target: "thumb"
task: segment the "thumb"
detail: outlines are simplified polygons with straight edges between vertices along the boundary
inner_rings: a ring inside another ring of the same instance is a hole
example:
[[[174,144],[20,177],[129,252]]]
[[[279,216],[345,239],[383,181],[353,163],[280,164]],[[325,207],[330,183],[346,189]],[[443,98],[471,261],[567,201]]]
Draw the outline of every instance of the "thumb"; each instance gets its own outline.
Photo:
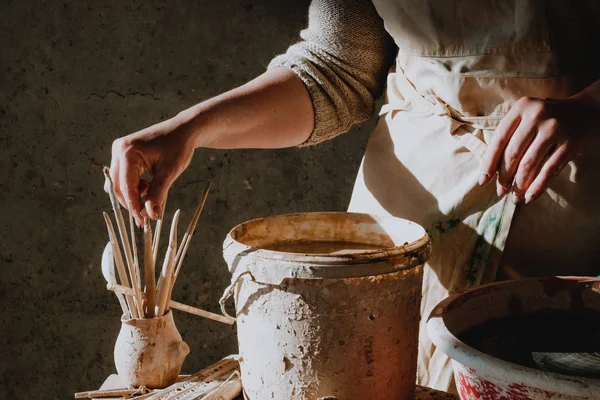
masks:
[[[169,175],[155,175],[150,183],[144,205],[146,212],[151,219],[162,219],[163,215],[163,205],[169,190],[174,180]]]

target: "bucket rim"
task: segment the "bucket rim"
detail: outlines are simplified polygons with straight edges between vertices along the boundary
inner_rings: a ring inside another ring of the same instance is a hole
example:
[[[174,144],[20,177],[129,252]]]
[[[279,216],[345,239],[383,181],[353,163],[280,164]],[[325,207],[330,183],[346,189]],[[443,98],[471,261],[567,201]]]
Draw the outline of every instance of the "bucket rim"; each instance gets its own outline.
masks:
[[[236,281],[241,274],[250,273],[254,281],[271,284],[280,284],[286,279],[338,279],[374,276],[413,269],[424,264],[431,257],[432,247],[430,237],[421,226],[413,222],[399,218],[363,213],[339,212],[314,212],[312,213],[302,213],[286,214],[254,219],[238,225],[229,232],[223,244],[223,255],[233,276],[232,281]],[[313,217],[324,217],[343,218],[348,216],[360,219],[364,218],[379,224],[385,220],[387,223],[404,224],[413,229],[413,236],[419,236],[414,240],[399,246],[347,254],[313,254],[284,252],[257,248],[239,241],[235,239],[236,231],[245,229],[250,224],[273,218],[300,218],[306,215]]]
[[[550,390],[561,394],[581,396],[600,395],[600,379],[580,377],[545,371],[520,365],[499,359],[473,348],[462,341],[448,329],[444,320],[446,313],[461,305],[465,295],[475,297],[474,293],[481,292],[486,293],[499,287],[514,283],[540,282],[558,279],[567,281],[588,282],[600,282],[599,278],[591,277],[559,276],[550,278],[528,278],[516,281],[506,281],[490,283],[476,287],[448,297],[440,302],[431,312],[426,323],[427,333],[433,344],[453,361],[467,368],[472,368],[477,371],[477,375],[497,380],[500,374],[495,374],[494,371],[501,371],[501,377],[508,382],[519,382],[529,387],[544,390]],[[540,387],[540,382],[544,382],[544,387]]]
[[[290,213],[256,218],[240,223],[230,230],[223,245],[224,252],[232,245],[247,248],[246,253],[261,259],[288,262],[300,262],[310,264],[350,264],[371,263],[380,259],[387,260],[399,257],[406,257],[418,250],[429,247],[431,241],[429,236],[423,227],[412,221],[397,217],[355,212],[307,212],[303,213]],[[318,214],[325,216],[339,216],[344,215],[367,216],[379,221],[384,220],[390,220],[412,226],[420,230],[423,234],[417,239],[402,245],[345,254],[313,253],[298,253],[264,249],[246,244],[235,239],[235,233],[250,224],[275,218],[288,217],[298,217],[304,215],[316,215]],[[429,258],[429,252],[423,262]]]

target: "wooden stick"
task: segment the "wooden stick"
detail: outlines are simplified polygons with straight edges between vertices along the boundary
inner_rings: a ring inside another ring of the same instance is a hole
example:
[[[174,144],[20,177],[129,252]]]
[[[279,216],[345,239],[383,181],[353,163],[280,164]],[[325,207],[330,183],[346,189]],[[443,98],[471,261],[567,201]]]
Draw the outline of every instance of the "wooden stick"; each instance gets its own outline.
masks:
[[[139,286],[140,290],[142,289],[141,282],[141,277],[136,240],[135,224],[131,210],[132,208],[132,204],[129,200],[128,204],[130,233],[131,237],[132,250],[134,261],[134,270],[136,274],[135,283]]]
[[[235,318],[228,318],[222,315],[213,313],[211,312],[177,302],[173,300],[169,300],[169,307],[175,309],[186,312],[203,317],[209,319],[231,325],[235,323]],[[125,286],[114,284],[110,284],[110,283],[106,285],[108,290],[129,295],[133,294],[133,289],[124,287]]]
[[[116,397],[121,398],[119,397],[130,396],[140,394],[140,395],[145,394],[149,391],[146,387],[142,386],[143,387],[131,389],[127,388],[120,389],[100,390],[91,391],[75,393],[75,399],[90,398],[95,398]]]
[[[169,307],[192,314],[216,321],[230,325],[232,325],[237,321],[233,318],[228,318],[228,317],[201,309],[171,300],[169,302]]]
[[[173,218],[170,234],[169,244],[161,272],[157,287],[157,304],[158,310],[156,314],[157,317],[162,316],[166,310],[168,302],[175,264],[176,258],[175,258],[177,250],[177,231],[178,221],[180,214],[180,210],[177,210]]]
[[[181,244],[176,257],[176,262],[177,266],[174,273],[172,280],[168,298],[172,298],[172,294],[175,283],[180,271],[192,237],[197,225],[197,223],[201,214],[209,193],[211,185],[209,181],[202,193],[199,201],[192,217],[189,222]]]
[[[157,221],[155,228],[154,237],[152,242],[153,254],[153,258],[155,265],[157,261],[158,250],[163,220],[166,212],[167,197],[165,197],[162,208],[163,214],[161,218]],[[168,192],[167,195],[168,197]]]
[[[149,218],[144,218],[144,265],[145,287],[145,297],[146,303],[145,313],[147,318],[151,318],[155,317],[156,295],[155,266],[153,254],[152,239],[153,241],[151,224]]]
[[[120,248],[117,241],[117,237],[111,220],[109,216],[105,211],[103,214],[107,227],[110,242],[112,246],[113,251],[113,255],[117,269],[121,285],[129,288],[131,287],[125,267]],[[126,296],[126,299],[131,317],[135,318],[139,318],[139,315],[135,306],[132,296]]]
[[[210,183],[208,183],[203,191],[192,218],[189,223],[181,245],[178,251],[176,259],[177,259],[177,267],[175,271],[175,275],[173,281],[173,286],[178,275],[180,270],[193,234],[209,193],[210,189]]]
[[[120,206],[114,191],[114,186],[110,176],[110,172],[108,167],[104,167],[103,171],[105,176],[105,178],[109,191],[109,195],[116,220],[122,244],[124,249],[125,257],[130,276],[135,293],[135,299],[137,308],[139,315],[143,315],[141,288],[137,285],[134,265],[134,261],[127,233],[127,230],[123,216],[121,212]]]

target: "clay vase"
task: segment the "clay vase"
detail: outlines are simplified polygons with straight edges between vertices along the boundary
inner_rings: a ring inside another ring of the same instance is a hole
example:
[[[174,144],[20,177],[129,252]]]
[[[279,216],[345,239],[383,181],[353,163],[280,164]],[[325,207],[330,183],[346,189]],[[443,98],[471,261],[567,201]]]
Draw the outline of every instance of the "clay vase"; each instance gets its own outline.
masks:
[[[115,363],[118,374],[127,385],[135,387],[144,386],[155,389],[167,387],[176,381],[184,361],[190,350],[188,345],[184,342],[174,323],[172,312],[168,311],[165,315],[155,318],[133,319],[122,319],[122,326],[115,345],[114,353]]]

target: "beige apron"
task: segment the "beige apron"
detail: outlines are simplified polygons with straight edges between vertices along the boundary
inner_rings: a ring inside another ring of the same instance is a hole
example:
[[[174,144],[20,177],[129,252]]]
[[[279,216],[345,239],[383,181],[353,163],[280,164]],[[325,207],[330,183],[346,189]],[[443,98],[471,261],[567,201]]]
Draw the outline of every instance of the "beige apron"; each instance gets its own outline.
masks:
[[[550,44],[543,3],[536,1],[509,2],[501,1],[457,1],[443,2],[415,1],[373,1],[400,49],[396,63],[388,78],[386,103],[381,110],[379,123],[371,136],[356,181],[349,210],[401,217],[415,221],[427,229],[434,242],[434,255],[425,267],[418,374],[419,384],[443,390],[454,391],[451,365],[446,356],[437,351],[427,336],[424,325],[431,309],[448,295],[503,277],[551,275],[599,275],[595,261],[600,255],[600,194],[593,181],[600,170],[597,157],[583,157],[569,164],[544,195],[531,205],[514,207],[508,196],[497,197],[493,182],[481,188],[478,184],[480,159],[499,122],[517,99],[523,96],[563,98],[575,93],[594,79],[582,75],[564,74],[556,53]]]

